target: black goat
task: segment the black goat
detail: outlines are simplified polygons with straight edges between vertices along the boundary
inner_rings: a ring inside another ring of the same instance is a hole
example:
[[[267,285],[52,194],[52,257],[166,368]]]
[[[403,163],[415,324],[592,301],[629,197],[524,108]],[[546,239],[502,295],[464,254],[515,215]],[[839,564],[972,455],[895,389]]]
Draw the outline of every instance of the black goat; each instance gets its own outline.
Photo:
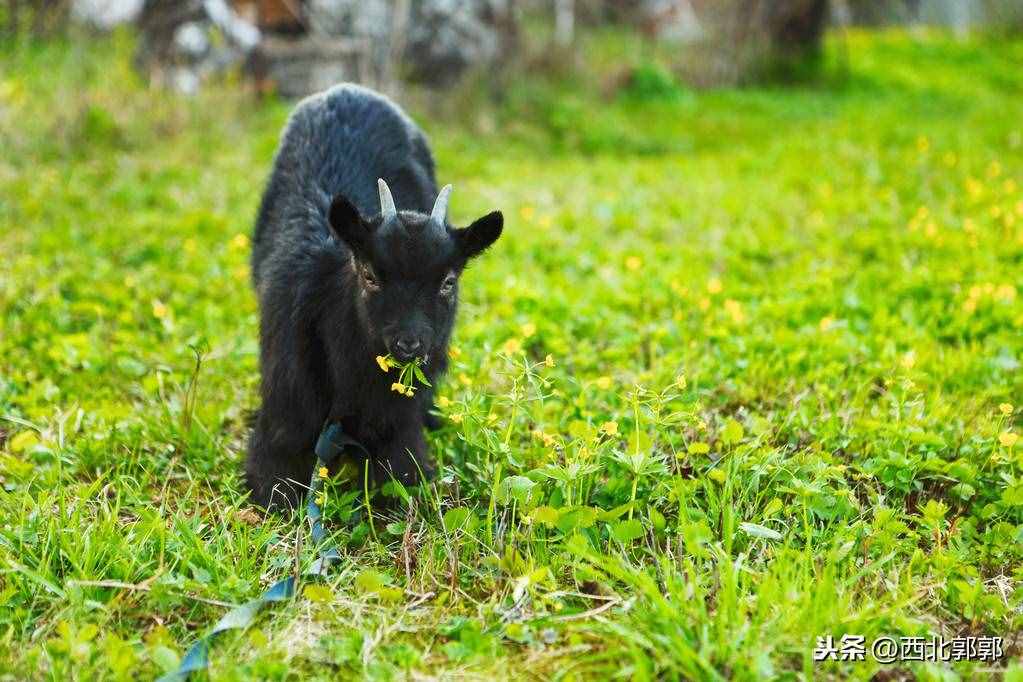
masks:
[[[374,357],[389,354],[401,362],[417,360],[431,384],[447,369],[447,348],[456,312],[459,276],[469,260],[490,246],[502,233],[503,215],[495,211],[458,230],[445,219],[450,186],[437,193],[432,156],[423,132],[391,101],[365,88],[343,84],[298,104],[283,133],[255,226],[252,271],[261,311],[261,406],[249,444],[245,475],[254,501],[264,506],[295,506],[313,471],[315,441],[326,420],[339,420],[346,433],[368,448],[374,478],[379,482],[390,476],[412,485],[433,469],[422,429],[432,418],[432,391],[423,387],[411,397],[392,390],[396,372],[384,373]]]

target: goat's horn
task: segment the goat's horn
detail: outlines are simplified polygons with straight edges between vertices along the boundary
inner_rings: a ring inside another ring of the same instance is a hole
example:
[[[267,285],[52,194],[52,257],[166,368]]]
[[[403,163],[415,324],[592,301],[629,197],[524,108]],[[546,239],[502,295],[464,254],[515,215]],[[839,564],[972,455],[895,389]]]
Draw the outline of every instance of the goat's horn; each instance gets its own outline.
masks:
[[[394,201],[389,188],[384,180],[381,177],[378,181],[378,187],[382,218],[386,222],[397,216],[397,213]]]
[[[447,184],[440,192],[437,198],[431,214],[431,220],[441,226],[445,226],[449,198],[452,190],[452,185]]]

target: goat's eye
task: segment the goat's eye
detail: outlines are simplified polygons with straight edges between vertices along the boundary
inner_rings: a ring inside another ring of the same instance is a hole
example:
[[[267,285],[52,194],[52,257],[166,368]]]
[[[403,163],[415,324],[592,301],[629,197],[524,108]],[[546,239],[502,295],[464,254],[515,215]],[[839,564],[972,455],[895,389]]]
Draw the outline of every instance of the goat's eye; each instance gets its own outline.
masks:
[[[446,296],[451,294],[453,290],[457,280],[456,276],[453,274],[449,274],[443,281],[439,291],[440,295]]]
[[[360,267],[359,272],[365,286],[370,289],[378,289],[380,285],[379,279],[376,276],[368,267],[362,266],[364,267]]]

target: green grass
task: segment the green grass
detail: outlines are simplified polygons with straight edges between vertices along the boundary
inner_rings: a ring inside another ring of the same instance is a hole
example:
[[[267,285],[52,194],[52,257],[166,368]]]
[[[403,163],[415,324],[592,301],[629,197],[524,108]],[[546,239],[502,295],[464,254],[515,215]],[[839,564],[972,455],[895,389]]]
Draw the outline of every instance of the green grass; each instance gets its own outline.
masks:
[[[857,34],[829,49],[829,68],[819,82],[796,88],[692,93],[673,83],[655,55],[612,40],[595,42],[581,76],[517,81],[496,109],[465,93],[426,110],[448,112],[421,120],[434,141],[442,181],[456,184],[451,214],[457,223],[499,207],[507,216],[506,236],[466,277],[451,372],[439,390],[448,425],[430,438],[442,473],[409,501],[338,482],[327,490],[328,526],[345,559],[332,577],[217,642],[210,677],[218,680],[446,677],[601,679],[867,678],[895,667],[929,680],[980,675],[984,664],[812,663],[811,652],[818,635],[1004,635],[1011,680],[1020,678],[1023,587],[1023,441],[1012,446],[1023,404],[1023,44]],[[239,475],[249,413],[257,404],[257,314],[247,270],[250,229],[287,104],[255,100],[230,82],[189,100],[146,89],[130,71],[130,38],[3,49],[0,67],[0,676],[12,679],[141,679],[166,671],[229,603],[242,603],[316,555],[292,519],[258,519],[246,503]],[[642,66],[633,90],[601,95],[600,78],[626,62]]]

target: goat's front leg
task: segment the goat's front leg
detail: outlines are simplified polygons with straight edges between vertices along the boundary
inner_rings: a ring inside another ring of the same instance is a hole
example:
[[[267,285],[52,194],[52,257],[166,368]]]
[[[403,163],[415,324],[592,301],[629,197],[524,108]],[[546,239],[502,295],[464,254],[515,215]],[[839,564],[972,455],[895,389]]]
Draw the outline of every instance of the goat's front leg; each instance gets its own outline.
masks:
[[[377,483],[382,484],[393,478],[406,486],[418,485],[420,481],[431,479],[434,473],[434,466],[423,433],[423,425],[417,422],[413,422],[401,428],[374,453],[374,476]]]
[[[275,423],[264,409],[259,417],[251,436],[245,467],[246,481],[252,493],[251,501],[261,506],[281,510],[297,507],[307,487],[315,462],[313,451],[317,435],[316,427],[313,422],[284,425]]]

